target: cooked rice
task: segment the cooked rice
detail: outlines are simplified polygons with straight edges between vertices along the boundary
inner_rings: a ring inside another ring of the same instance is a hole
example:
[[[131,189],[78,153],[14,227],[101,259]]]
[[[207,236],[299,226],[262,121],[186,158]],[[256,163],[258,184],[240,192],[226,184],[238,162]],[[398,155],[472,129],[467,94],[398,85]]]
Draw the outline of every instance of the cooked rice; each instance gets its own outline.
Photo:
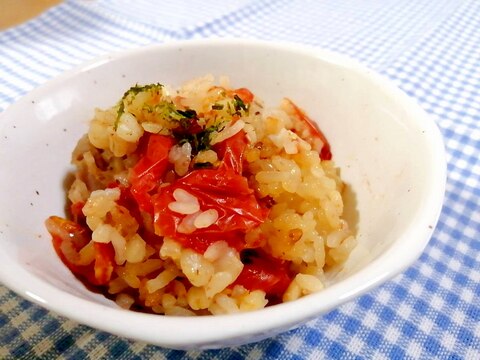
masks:
[[[282,297],[281,301],[290,301],[324,289],[324,271],[346,261],[356,242],[343,217],[342,182],[332,160],[320,160],[319,151],[324,144],[322,140],[308,135],[290,101],[283,101],[279,108],[265,110],[261,100],[255,97],[247,111],[240,112],[234,122],[227,110],[233,100],[224,94],[230,90],[228,78],[222,77],[219,86],[215,86],[213,76],[207,76],[187,83],[177,91],[168,91],[163,87],[153,85],[122,100],[123,112],[119,117],[119,105],[106,110],[96,110],[86,138],[80,140],[72,156],[73,162],[77,168],[76,177],[68,193],[69,200],[74,204],[83,204],[82,212],[91,235],[91,240],[75,253],[64,254],[68,261],[91,266],[95,260],[95,244],[112,244],[115,263],[105,289],[121,308],[146,310],[161,314],[182,316],[231,313],[261,309],[269,304],[267,293],[259,289],[249,290],[235,282],[244,267],[239,251],[224,241],[213,242],[203,254],[183,245],[174,238],[155,236],[152,216],[142,213],[140,217],[122,203],[120,188],[110,188],[112,183],[128,186],[132,168],[139,160],[138,147],[143,135],[151,133],[169,134],[172,127],[164,110],[155,108],[157,101],[166,100],[179,108],[195,110],[198,115],[217,109],[216,121],[223,124],[210,134],[211,145],[222,142],[243,130],[249,142],[243,155],[248,182],[258,199],[269,199],[271,207],[267,219],[255,229],[244,236],[245,248],[260,249],[274,258],[287,263],[291,276],[291,281]],[[214,226],[219,218],[218,210],[201,208],[199,200],[185,189],[178,188],[173,193],[173,201],[167,205],[170,210],[185,217],[176,225],[179,234],[188,234]],[[206,149],[194,154],[190,142],[172,146],[168,158],[175,173],[164,175],[167,180],[186,175],[193,166],[207,164],[218,167],[221,162],[213,149]],[[50,223],[49,230],[55,234]]]

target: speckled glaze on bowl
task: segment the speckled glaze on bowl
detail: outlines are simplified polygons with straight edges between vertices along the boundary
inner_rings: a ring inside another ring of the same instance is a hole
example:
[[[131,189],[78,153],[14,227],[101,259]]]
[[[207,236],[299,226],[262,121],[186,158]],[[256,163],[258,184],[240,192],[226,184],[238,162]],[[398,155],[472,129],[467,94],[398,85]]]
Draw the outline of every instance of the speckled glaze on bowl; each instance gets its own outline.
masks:
[[[0,281],[22,296],[68,318],[114,334],[162,346],[180,349],[225,347],[259,340],[292,328],[324,313],[380,284],[403,270],[419,257],[431,236],[441,209],[445,186],[445,156],[440,132],[419,106],[386,80],[352,60],[333,53],[297,45],[246,40],[206,40],[170,43],[105,56],[58,77],[19,100],[0,116],[0,191],[2,195],[0,206]],[[70,154],[78,139],[85,133],[94,108],[111,106],[132,84],[159,82],[175,86],[206,73],[230,76],[233,86],[249,88],[269,105],[276,106],[282,97],[288,96],[316,120],[331,143],[335,161],[347,186],[345,197],[347,216],[355,227],[359,244],[343,270],[330,275],[328,287],[323,291],[298,300],[249,313],[188,318],[162,316],[122,310],[103,296],[90,292],[69,272],[56,255],[43,224],[48,215],[64,213],[65,200],[64,179],[70,168]]]

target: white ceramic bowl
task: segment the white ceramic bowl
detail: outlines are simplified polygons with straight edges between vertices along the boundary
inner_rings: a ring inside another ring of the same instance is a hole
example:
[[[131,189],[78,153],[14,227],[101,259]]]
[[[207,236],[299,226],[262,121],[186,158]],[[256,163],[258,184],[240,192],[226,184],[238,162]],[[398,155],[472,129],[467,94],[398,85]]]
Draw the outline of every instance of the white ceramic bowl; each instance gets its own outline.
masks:
[[[353,61],[333,53],[295,45],[236,40],[182,42],[150,47],[106,56],[65,74],[30,93],[0,115],[0,194],[0,281],[22,296],[68,318],[114,334],[178,349],[223,347],[260,340],[299,325],[365,292],[399,273],[417,259],[426,245],[436,224],[443,200],[446,168],[443,144],[437,127],[413,101],[383,78]],[[282,97],[288,96],[317,121],[331,143],[335,161],[348,187],[346,198],[347,213],[356,228],[359,243],[344,271],[332,276],[330,285],[322,292],[294,301],[250,313],[190,318],[160,316],[123,310],[102,296],[88,291],[65,267],[54,252],[43,222],[50,215],[64,213],[65,197],[63,181],[69,169],[70,154],[77,141],[86,132],[94,107],[106,107],[114,104],[131,84],[160,82],[176,86],[187,80],[207,73],[230,76],[233,86],[249,88],[269,105],[276,106]]]

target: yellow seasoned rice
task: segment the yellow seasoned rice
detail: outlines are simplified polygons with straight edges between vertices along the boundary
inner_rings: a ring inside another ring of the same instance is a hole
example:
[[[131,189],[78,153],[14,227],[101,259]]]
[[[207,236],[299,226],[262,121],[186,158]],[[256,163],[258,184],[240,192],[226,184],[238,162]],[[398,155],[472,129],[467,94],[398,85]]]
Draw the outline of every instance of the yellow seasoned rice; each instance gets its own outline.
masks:
[[[215,85],[213,77],[209,75],[191,81],[175,91],[162,87],[140,88],[117,105],[105,110],[97,109],[86,136],[80,140],[72,155],[72,160],[76,168],[75,179],[67,194],[72,203],[84,203],[82,210],[92,238],[80,251],[81,265],[94,263],[94,243],[113,245],[115,263],[105,291],[122,308],[147,310],[155,313],[182,316],[231,313],[260,309],[270,304],[263,290],[249,290],[234,283],[244,267],[239,252],[224,241],[215,242],[202,254],[184,246],[173,238],[166,237],[159,241],[152,241],[141,234],[154,231],[151,215],[143,214],[141,221],[118,201],[121,196],[119,188],[107,188],[112,182],[129,186],[129,171],[138,160],[137,146],[144,133],[168,134],[172,127],[166,113],[150,111],[159,98],[200,113],[206,113],[215,104],[228,108],[230,99],[225,97],[225,91],[230,91],[227,78],[220,79],[223,86]],[[319,139],[303,138],[298,117],[290,101],[284,100],[278,108],[267,109],[259,98],[255,97],[248,112],[242,112],[240,118],[233,122],[227,112],[218,112],[216,121],[223,122],[224,126],[211,133],[212,144],[219,143],[244,130],[249,141],[244,157],[248,175],[248,182],[258,198],[270,199],[271,207],[267,220],[244,237],[247,247],[258,248],[276,258],[287,262],[293,278],[281,300],[290,301],[324,289],[324,271],[345,262],[357,242],[343,217],[342,182],[332,160],[321,160],[318,153]],[[189,234],[200,228],[207,228],[217,221],[219,214],[215,210],[201,211],[196,197],[178,188],[173,195],[176,200],[167,206],[172,211],[185,216],[177,229],[179,233]],[[216,152],[210,149],[193,154],[189,143],[174,145],[169,154],[169,160],[177,176],[184,176],[194,164],[208,163],[218,166],[219,162]]]

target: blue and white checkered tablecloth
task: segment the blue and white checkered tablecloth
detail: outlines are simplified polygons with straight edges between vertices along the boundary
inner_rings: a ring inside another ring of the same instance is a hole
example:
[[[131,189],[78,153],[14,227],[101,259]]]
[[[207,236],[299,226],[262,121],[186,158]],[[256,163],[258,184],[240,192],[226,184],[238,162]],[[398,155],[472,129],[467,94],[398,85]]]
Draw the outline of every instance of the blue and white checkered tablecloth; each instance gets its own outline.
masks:
[[[242,37],[299,42],[325,48],[349,55],[387,76],[422,105],[439,126],[444,136],[447,151],[448,175],[445,203],[436,231],[422,256],[407,270],[382,286],[295,330],[261,342],[234,348],[210,351],[175,351],[116,337],[55,315],[19,297],[0,285],[0,358],[71,358],[240,359],[318,359],[327,358],[350,359],[480,359],[480,1],[476,0],[377,0],[360,1],[348,0],[235,0],[154,1],[140,0],[68,0],[32,20],[16,27],[0,32],[0,111],[34,88],[75,65],[108,52],[171,40],[218,37]]]

